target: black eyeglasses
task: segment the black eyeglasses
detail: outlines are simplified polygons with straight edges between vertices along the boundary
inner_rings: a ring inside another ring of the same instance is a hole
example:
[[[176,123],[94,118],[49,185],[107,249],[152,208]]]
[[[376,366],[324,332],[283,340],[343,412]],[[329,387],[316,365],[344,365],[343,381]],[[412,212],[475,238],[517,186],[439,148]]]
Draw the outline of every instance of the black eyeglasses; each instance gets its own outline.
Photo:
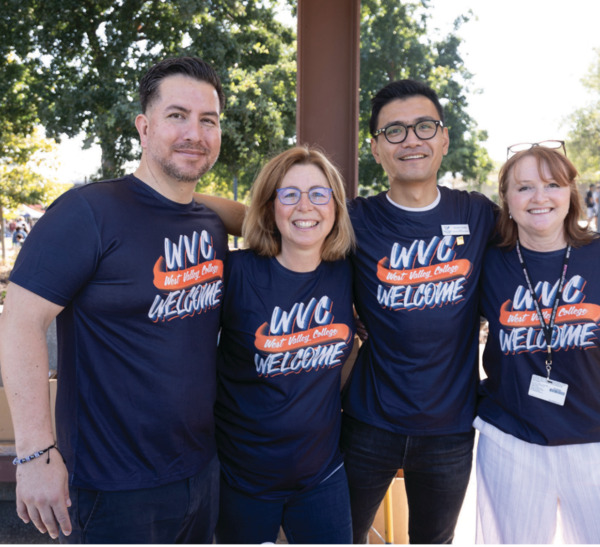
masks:
[[[565,142],[561,140],[547,140],[536,143],[520,143],[512,145],[507,148],[507,159],[516,153],[524,151],[529,150],[535,147],[541,147],[558,150],[562,148],[564,155],[567,156]]]
[[[443,127],[444,125],[442,121],[438,120],[423,120],[415,124],[407,125],[396,122],[390,124],[374,132],[373,137],[376,138],[379,134],[383,133],[387,141],[393,144],[398,144],[403,142],[407,138],[409,129],[412,128],[418,139],[425,140],[429,140],[435,137],[438,127]]]
[[[310,202],[315,205],[324,205],[330,202],[332,194],[332,189],[325,187],[315,187],[311,188],[307,191],[302,191],[296,187],[287,187],[276,189],[278,200],[285,205],[296,205],[300,200],[302,194],[307,194]]]

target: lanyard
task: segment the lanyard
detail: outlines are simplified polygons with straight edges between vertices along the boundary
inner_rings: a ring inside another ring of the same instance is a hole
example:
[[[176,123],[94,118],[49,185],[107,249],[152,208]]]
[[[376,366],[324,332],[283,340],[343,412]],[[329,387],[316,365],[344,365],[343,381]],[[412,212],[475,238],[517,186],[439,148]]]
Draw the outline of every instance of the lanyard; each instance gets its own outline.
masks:
[[[527,284],[527,286],[531,296],[543,330],[547,346],[547,356],[546,360],[547,378],[549,381],[552,364],[552,333],[555,322],[556,313],[561,299],[566,278],[567,268],[571,250],[571,246],[568,244],[563,260],[561,276],[559,286],[553,303],[551,316],[548,325],[545,321],[537,298],[535,294],[531,278],[522,254],[519,241],[517,239],[516,246],[516,250]]]

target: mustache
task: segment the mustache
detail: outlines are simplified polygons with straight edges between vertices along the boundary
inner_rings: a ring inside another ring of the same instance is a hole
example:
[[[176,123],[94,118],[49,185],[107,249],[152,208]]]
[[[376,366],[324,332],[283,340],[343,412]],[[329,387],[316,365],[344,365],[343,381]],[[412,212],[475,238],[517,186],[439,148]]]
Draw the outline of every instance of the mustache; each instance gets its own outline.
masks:
[[[395,157],[399,159],[403,157],[419,154],[426,155],[424,156],[428,156],[430,155],[428,151],[426,150],[417,149],[413,149],[409,151],[403,151],[396,154]]]
[[[174,146],[173,149],[174,151],[183,152],[200,152],[204,154],[210,154],[210,149],[204,146],[200,145],[187,144],[183,145]]]

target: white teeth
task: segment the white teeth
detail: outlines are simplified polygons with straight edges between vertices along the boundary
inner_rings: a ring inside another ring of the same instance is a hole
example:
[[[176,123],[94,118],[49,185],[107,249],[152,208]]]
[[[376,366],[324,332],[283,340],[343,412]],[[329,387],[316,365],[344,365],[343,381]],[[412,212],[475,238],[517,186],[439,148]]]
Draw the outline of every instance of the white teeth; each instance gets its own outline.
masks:
[[[405,156],[399,159],[403,160],[402,161],[406,160],[417,159],[421,159],[427,156],[423,155],[424,154],[416,154],[414,155]]]
[[[309,228],[313,227],[317,225],[317,221],[303,220],[298,220],[293,222],[294,225],[300,228]]]
[[[549,212],[552,210],[549,208],[545,208],[543,209],[534,209],[529,211],[529,213],[534,214],[544,214]]]

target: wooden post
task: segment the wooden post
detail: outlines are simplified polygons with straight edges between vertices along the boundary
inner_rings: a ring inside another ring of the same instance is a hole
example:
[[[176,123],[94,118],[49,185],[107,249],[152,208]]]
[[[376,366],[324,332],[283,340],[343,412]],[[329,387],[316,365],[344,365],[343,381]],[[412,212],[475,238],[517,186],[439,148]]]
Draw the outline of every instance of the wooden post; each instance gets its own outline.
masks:
[[[358,134],[359,112],[359,54],[360,0],[298,0],[298,78],[297,135],[299,144],[319,145],[338,167],[344,176],[348,197],[355,197],[358,189]]]

